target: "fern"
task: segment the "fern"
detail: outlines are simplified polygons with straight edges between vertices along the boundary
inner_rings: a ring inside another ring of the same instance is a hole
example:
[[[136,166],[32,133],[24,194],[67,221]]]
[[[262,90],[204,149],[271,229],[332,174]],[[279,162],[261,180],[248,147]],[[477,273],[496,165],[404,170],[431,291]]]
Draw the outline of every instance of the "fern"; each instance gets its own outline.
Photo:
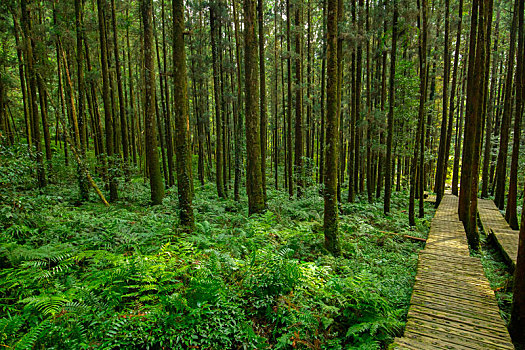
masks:
[[[49,296],[43,295],[45,296],[31,297],[25,298],[20,302],[27,303],[26,307],[35,307],[39,311],[45,316],[53,316],[59,312],[69,301],[69,300],[62,296]]]
[[[16,350],[21,350],[32,349],[39,338],[42,332],[43,332],[52,324],[46,319],[38,324],[36,327],[32,327],[30,331],[27,333],[15,343],[14,348]]]
[[[8,339],[12,339],[16,335],[23,325],[24,325],[25,321],[24,317],[18,315],[10,316],[6,318],[0,319],[0,345],[4,345]]]

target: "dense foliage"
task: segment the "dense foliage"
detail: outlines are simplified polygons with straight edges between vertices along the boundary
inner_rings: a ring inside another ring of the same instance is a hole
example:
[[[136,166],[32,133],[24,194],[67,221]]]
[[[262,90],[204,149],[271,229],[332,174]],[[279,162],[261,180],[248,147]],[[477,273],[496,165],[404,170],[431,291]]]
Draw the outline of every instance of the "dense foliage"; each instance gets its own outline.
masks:
[[[303,199],[289,202],[287,192],[268,190],[269,209],[265,214],[247,217],[247,199],[243,196],[240,203],[216,198],[214,184],[197,188],[195,201],[196,231],[191,236],[177,230],[176,197],[170,191],[161,206],[148,207],[149,189],[140,179],[134,179],[121,199],[108,209],[94,200],[79,205],[73,169],[42,190],[31,189],[31,164],[18,154],[27,148],[2,148],[2,175],[0,221],[2,234],[0,248],[0,298],[0,343],[17,349],[36,348],[56,349],[107,348],[317,348],[336,349],[348,346],[372,349],[383,347],[393,336],[401,334],[408,307],[417,261],[417,252],[424,244],[404,237],[403,233],[424,238],[429,226],[429,215],[421,220],[415,228],[408,227],[404,206],[408,194],[401,192],[394,198],[391,216],[383,216],[381,203],[371,204],[364,200],[341,206],[341,227],[342,256],[336,259],[324,249],[321,221],[322,199],[317,186],[310,187]]]

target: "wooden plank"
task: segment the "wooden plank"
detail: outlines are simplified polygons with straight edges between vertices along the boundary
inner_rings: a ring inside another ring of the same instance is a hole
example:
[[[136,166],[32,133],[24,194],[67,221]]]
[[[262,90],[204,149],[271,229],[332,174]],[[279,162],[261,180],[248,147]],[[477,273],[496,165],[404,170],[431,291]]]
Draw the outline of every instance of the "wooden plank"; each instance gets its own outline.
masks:
[[[429,309],[436,310],[463,316],[475,319],[483,320],[489,322],[494,322],[495,319],[501,318],[499,312],[492,310],[484,310],[482,314],[476,305],[465,303],[457,303],[456,300],[434,299],[416,295],[413,295],[411,299],[411,305],[421,306]]]
[[[514,348],[511,342],[503,340],[499,338],[494,338],[480,335],[466,331],[461,330],[455,327],[443,325],[412,318],[407,323],[407,330],[411,329],[419,332],[424,331],[426,335],[441,339],[447,339],[456,344],[464,346],[478,346],[482,349],[487,349],[491,348],[498,349],[514,349]]]
[[[500,339],[501,341],[506,342],[510,341],[508,331],[502,330],[504,331],[485,328],[478,327],[469,323],[459,322],[456,320],[451,320],[447,318],[439,317],[422,313],[414,312],[409,313],[409,318],[415,318],[419,320],[441,326],[447,327],[451,327],[455,329],[471,333],[481,337],[487,337],[496,339]]]
[[[475,315],[470,315],[466,316],[452,312],[453,310],[442,311],[424,307],[417,305],[413,305],[410,307],[409,318],[412,312],[417,313],[422,315],[426,315],[430,316],[437,317],[455,322],[462,324],[466,324],[477,327],[481,329],[486,329],[502,333],[505,333],[507,330],[504,326],[499,323],[493,323],[490,319],[482,320],[475,318],[474,319]]]
[[[455,344],[449,342],[426,336],[423,336],[415,334],[412,334],[404,338],[410,341],[416,341],[423,345],[421,346],[426,346],[426,344],[430,344],[430,349],[445,349],[466,350],[471,350],[473,347],[468,347]],[[421,349],[425,347],[421,347]]]
[[[396,338],[392,348],[410,349],[514,349],[507,330],[500,313],[494,294],[486,277],[479,258],[470,257],[469,249],[462,223],[458,219],[457,210],[458,200],[456,196],[445,195],[433,218],[425,249],[419,253],[418,268],[412,294],[404,338]],[[499,212],[491,211],[488,227],[500,227],[501,219]],[[504,247],[512,243],[512,234],[501,229],[500,244]]]
[[[414,289],[413,294],[433,298],[446,300],[451,302],[462,303],[467,303],[475,306],[479,308],[485,309],[494,305],[495,301],[475,295],[462,295],[458,293],[454,294],[448,293],[448,290],[443,288],[433,288],[435,286],[427,287],[421,284],[417,288]]]

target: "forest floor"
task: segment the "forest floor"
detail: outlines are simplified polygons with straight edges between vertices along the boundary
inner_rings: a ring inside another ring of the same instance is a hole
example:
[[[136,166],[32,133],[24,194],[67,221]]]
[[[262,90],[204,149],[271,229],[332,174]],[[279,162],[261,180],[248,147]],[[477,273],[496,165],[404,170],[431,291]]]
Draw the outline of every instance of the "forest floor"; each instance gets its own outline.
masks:
[[[194,205],[197,225],[194,234],[178,232],[176,189],[170,189],[162,206],[149,206],[149,189],[140,178],[120,184],[121,198],[107,209],[92,194],[90,202],[79,204],[74,169],[62,170],[43,191],[35,190],[16,160],[11,164],[0,165],[7,171],[0,180],[0,287],[0,344],[17,348],[73,349],[156,348],[232,349],[255,348],[384,349],[393,338],[402,334],[417,266],[418,252],[425,243],[405,236],[425,238],[434,212],[430,203],[426,203],[426,215],[412,228],[408,226],[408,193],[399,191],[392,197],[392,215],[384,217],[382,199],[369,204],[365,197],[355,203],[342,202],[340,220],[341,257],[334,258],[324,249],[322,227],[323,202],[318,186],[310,186],[302,199],[289,200],[287,193],[268,187],[268,212],[247,218],[247,202],[243,195],[239,203],[229,199],[217,199],[214,185],[196,186]],[[509,278],[500,271],[504,267],[483,250],[484,260],[493,273],[494,290],[500,288]],[[502,303],[507,304],[508,294],[503,294]]]

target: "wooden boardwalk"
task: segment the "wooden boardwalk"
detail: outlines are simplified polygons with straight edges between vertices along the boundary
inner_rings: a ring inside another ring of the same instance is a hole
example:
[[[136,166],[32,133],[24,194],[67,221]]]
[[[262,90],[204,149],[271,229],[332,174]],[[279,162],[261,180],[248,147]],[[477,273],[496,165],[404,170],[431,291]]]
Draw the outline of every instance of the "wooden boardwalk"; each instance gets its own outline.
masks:
[[[519,230],[512,230],[492,200],[482,199],[478,199],[478,209],[480,221],[486,234],[492,236],[497,244],[500,248],[504,256],[514,268],[516,263],[519,239]]]
[[[458,199],[454,196],[446,194],[435,214],[425,248],[420,252],[416,277],[404,337],[396,339],[389,349],[514,349],[506,327],[500,316],[498,306],[493,292],[485,275],[479,258],[471,257],[464,229],[457,215]]]

